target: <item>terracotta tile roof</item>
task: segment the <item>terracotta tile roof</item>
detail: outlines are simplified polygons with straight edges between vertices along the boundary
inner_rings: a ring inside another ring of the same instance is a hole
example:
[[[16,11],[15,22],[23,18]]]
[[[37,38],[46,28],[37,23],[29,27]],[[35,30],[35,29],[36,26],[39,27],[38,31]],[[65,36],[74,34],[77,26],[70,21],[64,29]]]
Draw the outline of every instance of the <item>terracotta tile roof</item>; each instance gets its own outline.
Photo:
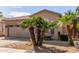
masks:
[[[32,16],[41,12],[46,11],[51,13],[58,14],[60,16],[62,16],[61,13],[56,12],[45,9],[40,11],[39,11],[29,16]]]
[[[30,17],[28,16],[19,16],[21,17],[16,17],[8,18],[4,18],[1,20],[22,20]]]
[[[62,15],[59,13],[52,11],[44,9],[45,10],[42,10],[31,15],[27,16],[16,17],[8,18],[3,18],[3,20],[22,20],[30,17],[41,12],[46,11],[51,13],[58,14],[61,18]]]

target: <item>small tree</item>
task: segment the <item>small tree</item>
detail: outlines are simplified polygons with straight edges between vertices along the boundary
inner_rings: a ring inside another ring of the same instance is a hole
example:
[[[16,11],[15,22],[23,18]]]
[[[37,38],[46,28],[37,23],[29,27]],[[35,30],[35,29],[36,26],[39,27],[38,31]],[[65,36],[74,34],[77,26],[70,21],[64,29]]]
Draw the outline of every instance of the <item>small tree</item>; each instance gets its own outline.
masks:
[[[36,45],[35,34],[34,33],[34,29],[35,23],[34,18],[30,18],[23,20],[20,24],[19,23],[20,27],[25,29],[28,28],[30,34],[31,40],[34,46]]]
[[[37,44],[38,46],[42,46],[42,44],[45,34],[45,30],[46,30],[48,25],[48,21],[47,21],[42,17],[36,17],[36,23],[37,35]]]
[[[76,30],[76,16],[75,12],[69,11],[66,13],[65,14],[65,15],[59,19],[60,21],[64,23],[64,24],[67,28],[68,36],[69,40],[69,44],[73,46],[74,46],[73,39],[72,41],[72,37],[74,30],[75,28]],[[72,28],[71,26],[72,24]]]
[[[38,46],[42,46],[43,41],[45,36],[45,33],[47,29],[51,29],[54,28],[54,27],[57,23],[57,21],[51,22],[53,21],[48,21],[42,17],[38,17],[36,18],[36,22],[37,34],[37,44]]]
[[[20,24],[19,23],[20,27],[24,28],[28,28],[30,33],[31,40],[34,46],[37,45],[38,46],[42,46],[43,41],[45,36],[45,32],[47,29],[51,29],[54,28],[54,27],[57,23],[57,21],[52,22],[48,21],[42,17],[32,17],[30,18],[29,18],[25,20],[23,20]],[[34,28],[38,31],[36,32],[37,34],[37,42],[35,38]]]

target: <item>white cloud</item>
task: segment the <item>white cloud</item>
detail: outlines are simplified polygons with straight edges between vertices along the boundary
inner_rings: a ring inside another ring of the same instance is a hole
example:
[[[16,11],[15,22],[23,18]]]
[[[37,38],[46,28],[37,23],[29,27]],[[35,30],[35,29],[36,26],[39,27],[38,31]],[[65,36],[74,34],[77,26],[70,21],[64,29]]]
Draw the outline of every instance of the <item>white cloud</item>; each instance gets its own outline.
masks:
[[[8,16],[15,17],[23,16],[30,15],[32,14],[24,12],[19,12],[13,11],[15,12],[11,12]]]

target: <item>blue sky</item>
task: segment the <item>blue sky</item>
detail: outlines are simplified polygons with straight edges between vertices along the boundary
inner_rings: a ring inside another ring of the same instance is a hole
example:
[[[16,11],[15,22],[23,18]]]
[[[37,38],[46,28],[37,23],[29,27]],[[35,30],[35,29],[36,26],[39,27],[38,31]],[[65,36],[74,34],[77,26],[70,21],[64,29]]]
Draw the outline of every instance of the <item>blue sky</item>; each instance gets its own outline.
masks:
[[[57,12],[63,14],[65,13],[63,12],[68,12],[66,11],[70,10],[74,11],[76,8],[76,6],[1,6],[0,9],[1,12],[3,12],[3,15],[6,17],[15,17],[20,16],[29,15],[37,12],[41,10],[45,9]]]

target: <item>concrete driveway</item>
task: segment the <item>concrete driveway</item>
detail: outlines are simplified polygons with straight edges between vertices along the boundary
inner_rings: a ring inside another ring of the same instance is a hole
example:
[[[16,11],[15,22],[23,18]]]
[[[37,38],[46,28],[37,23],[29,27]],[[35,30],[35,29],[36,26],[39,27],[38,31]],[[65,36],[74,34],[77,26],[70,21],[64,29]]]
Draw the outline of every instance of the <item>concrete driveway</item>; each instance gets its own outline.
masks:
[[[17,49],[9,48],[1,47],[12,43],[19,43],[17,42],[25,43],[27,41],[23,41],[12,39],[5,39],[5,37],[0,37],[0,53],[25,53],[25,52],[29,53],[33,51],[27,50]]]

